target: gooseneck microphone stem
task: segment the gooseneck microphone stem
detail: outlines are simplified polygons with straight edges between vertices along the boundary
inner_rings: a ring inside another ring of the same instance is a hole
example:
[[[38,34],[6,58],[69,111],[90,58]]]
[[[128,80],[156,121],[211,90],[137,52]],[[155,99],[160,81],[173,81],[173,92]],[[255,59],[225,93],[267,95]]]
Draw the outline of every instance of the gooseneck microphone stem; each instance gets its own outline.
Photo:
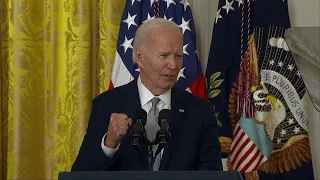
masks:
[[[145,132],[144,127],[146,123],[147,119],[147,114],[145,110],[141,109],[140,110],[136,112],[133,121],[133,127],[131,131],[130,132],[130,136],[131,136],[133,140],[132,141],[132,147],[137,150],[141,152],[140,145],[140,141],[144,141],[144,136]]]
[[[158,123],[160,128],[161,129],[157,131],[156,138],[151,142],[145,137],[145,129],[144,129],[147,119],[147,114],[145,110],[141,109],[142,110],[137,111],[134,117],[133,122],[133,127],[131,131],[130,130],[130,135],[132,138],[132,147],[135,149],[140,152],[141,157],[143,160],[145,156],[143,155],[140,147],[140,143],[142,143],[148,146],[148,170],[153,172],[153,168],[156,158],[162,150],[166,145],[166,144],[171,138],[171,134],[169,130],[171,123],[171,111],[167,109],[164,109],[159,112]],[[158,147],[155,153],[153,151],[153,145],[157,145],[158,143]]]
[[[165,146],[164,144],[159,144],[157,150],[155,154],[155,157],[159,156],[158,155],[162,150]]]
[[[159,154],[166,145],[167,143],[171,138],[171,132],[169,131],[171,123],[171,111],[168,109],[164,109],[159,112],[158,122],[160,129],[157,133],[156,135],[156,139],[151,143],[156,144],[158,144],[158,147],[156,152],[155,155],[156,156]]]
[[[171,134],[169,130],[171,123],[171,111],[168,109],[164,109],[159,112],[158,123],[160,128],[161,129],[157,131],[156,137],[153,141],[149,143],[149,170],[153,170],[153,166],[157,156],[159,155],[166,145],[167,143],[171,138]],[[157,145],[158,143],[158,147],[155,153],[155,155],[153,151],[152,148],[153,145]]]

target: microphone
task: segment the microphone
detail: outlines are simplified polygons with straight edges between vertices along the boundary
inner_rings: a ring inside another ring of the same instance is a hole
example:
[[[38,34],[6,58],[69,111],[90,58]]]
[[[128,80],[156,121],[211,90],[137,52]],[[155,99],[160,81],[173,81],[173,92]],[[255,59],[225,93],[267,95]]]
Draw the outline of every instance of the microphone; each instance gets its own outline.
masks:
[[[171,123],[172,115],[170,110],[168,109],[164,109],[159,112],[158,121],[158,123],[160,127],[160,130],[157,132],[155,142],[154,140],[154,144],[155,144],[159,143],[157,151],[155,154],[155,156],[157,156],[165,146],[167,142],[171,139],[171,133],[169,130]]]
[[[133,121],[133,128],[130,133],[130,135],[133,139],[132,143],[132,147],[138,150],[140,149],[140,140],[144,140],[145,129],[144,128],[145,125],[147,120],[147,113],[145,110],[141,109],[135,113],[135,115]]]

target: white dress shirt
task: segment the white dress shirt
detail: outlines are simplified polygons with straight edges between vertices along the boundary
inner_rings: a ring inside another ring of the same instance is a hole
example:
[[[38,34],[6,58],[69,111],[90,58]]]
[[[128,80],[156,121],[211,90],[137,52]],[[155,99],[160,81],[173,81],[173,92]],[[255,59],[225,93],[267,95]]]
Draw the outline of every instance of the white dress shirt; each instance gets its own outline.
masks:
[[[151,99],[155,97],[161,98],[158,104],[156,105],[160,112],[163,109],[171,109],[171,89],[167,91],[159,96],[155,96],[143,85],[139,76],[137,81],[137,85],[140,99],[141,108],[144,109],[148,113],[152,106]],[[110,157],[112,158],[114,155],[119,149],[120,143],[117,148],[113,149],[114,148],[110,148],[104,145],[104,140],[106,135],[104,135],[101,142],[101,147],[105,154]],[[163,149],[161,152],[161,156],[163,151]]]

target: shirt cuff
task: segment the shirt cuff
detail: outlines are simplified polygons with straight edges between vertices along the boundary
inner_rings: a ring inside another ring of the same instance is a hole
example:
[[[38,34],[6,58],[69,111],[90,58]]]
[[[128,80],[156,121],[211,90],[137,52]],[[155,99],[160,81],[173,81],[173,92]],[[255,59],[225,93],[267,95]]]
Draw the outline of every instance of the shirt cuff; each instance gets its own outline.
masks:
[[[110,148],[104,145],[105,137],[107,134],[105,134],[102,139],[101,143],[101,147],[106,156],[111,157],[109,158],[113,158],[113,157],[115,154],[119,149],[120,143],[115,149],[111,148]]]

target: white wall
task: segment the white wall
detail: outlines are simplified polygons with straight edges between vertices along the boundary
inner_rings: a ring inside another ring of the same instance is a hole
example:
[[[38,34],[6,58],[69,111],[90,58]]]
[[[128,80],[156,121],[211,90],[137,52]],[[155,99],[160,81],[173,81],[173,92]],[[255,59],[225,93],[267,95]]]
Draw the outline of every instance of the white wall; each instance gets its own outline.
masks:
[[[291,22],[293,27],[320,27],[320,10],[319,12],[320,6],[320,0],[288,0],[289,12]]]
[[[213,27],[214,22],[218,6],[218,0],[189,0],[192,10],[197,36],[197,42],[198,46],[199,58],[203,72],[204,74],[205,72],[208,58],[208,54],[210,50],[210,46],[211,42]]]
[[[199,54],[199,58],[202,68],[202,69],[205,74],[212,34],[212,29],[218,5],[218,0],[189,0],[192,10],[195,22],[196,29],[197,33],[197,41]],[[289,12],[292,27],[320,27],[320,0],[288,0]],[[311,143],[311,147],[313,156],[313,162],[315,174],[315,178],[320,180],[320,155],[317,154],[320,152],[320,143],[319,139],[320,131],[320,115],[313,107],[311,103],[310,99],[307,99],[307,112],[309,119],[309,134]],[[307,65],[303,65],[304,69],[300,69],[303,73],[307,73],[309,70]],[[318,86],[317,80],[313,79],[313,84],[306,84],[313,87]],[[314,97],[320,100],[320,94],[314,95]],[[316,77],[319,76],[319,73],[316,73],[312,76]],[[320,72],[320,67],[318,66],[318,71],[316,72]],[[316,104],[316,106],[320,107],[320,104]],[[314,39],[320,44],[319,40]]]

